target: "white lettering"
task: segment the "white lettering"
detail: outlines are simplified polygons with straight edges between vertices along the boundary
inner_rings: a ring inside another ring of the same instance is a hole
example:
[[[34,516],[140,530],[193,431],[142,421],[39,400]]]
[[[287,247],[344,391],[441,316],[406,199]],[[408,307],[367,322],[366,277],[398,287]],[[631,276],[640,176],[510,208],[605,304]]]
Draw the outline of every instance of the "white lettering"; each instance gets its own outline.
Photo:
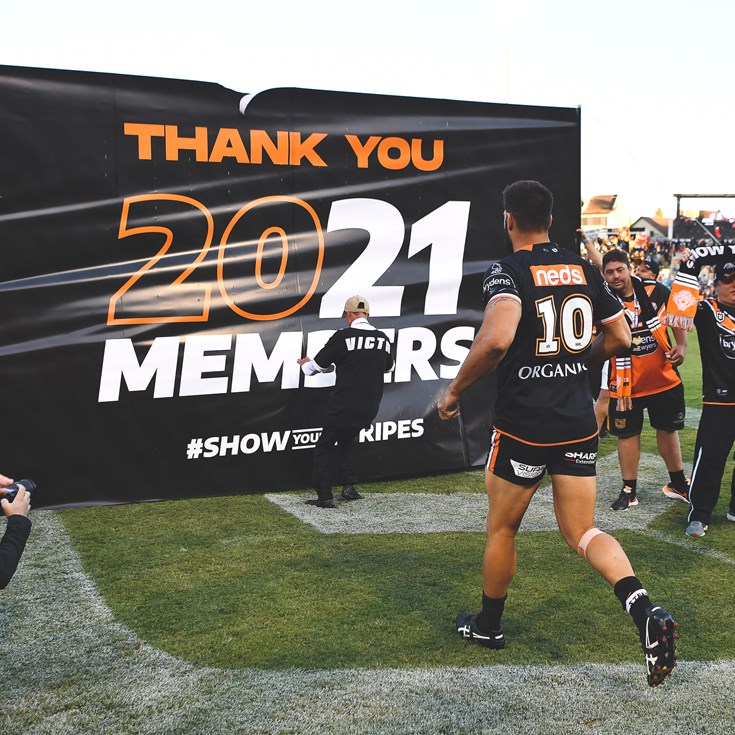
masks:
[[[142,363],[138,362],[132,339],[112,339],[106,341],[102,367],[98,402],[110,402],[119,400],[121,383],[124,376],[128,391],[145,391],[155,376],[154,398],[172,397],[174,393],[179,344],[179,337],[159,337],[154,340]]]

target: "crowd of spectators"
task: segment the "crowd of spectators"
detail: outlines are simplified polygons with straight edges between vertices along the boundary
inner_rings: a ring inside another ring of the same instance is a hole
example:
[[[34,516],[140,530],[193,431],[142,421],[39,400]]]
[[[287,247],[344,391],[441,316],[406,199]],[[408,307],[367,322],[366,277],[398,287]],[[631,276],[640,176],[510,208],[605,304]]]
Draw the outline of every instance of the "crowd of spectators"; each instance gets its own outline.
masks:
[[[609,230],[592,237],[595,248],[603,255],[610,250],[618,248],[628,252],[632,265],[652,256],[659,264],[660,268],[659,280],[670,288],[678,270],[682,251],[687,248],[693,248],[699,245],[712,244],[716,241],[725,245],[735,245],[735,219],[715,219],[702,221],[688,217],[681,216],[674,222],[672,238],[658,238],[630,232],[628,228]],[[714,295],[714,269],[705,267],[700,274],[700,296],[704,298]],[[583,246],[581,252],[586,253]]]

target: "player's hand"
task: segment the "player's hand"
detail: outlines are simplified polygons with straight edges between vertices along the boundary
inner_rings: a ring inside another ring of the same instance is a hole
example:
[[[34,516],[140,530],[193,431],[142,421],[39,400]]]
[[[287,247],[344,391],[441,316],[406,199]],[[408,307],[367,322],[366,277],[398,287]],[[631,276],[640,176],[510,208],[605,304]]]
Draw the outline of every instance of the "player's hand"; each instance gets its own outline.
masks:
[[[686,352],[686,346],[677,344],[678,345],[673,346],[671,350],[665,354],[668,360],[673,366],[677,366],[682,364],[685,358]]]
[[[441,420],[450,420],[458,417],[460,413],[458,399],[447,390],[437,404],[437,408],[439,416]]]
[[[623,397],[618,397],[616,406],[618,412],[624,412],[632,410],[632,396],[625,396]]]

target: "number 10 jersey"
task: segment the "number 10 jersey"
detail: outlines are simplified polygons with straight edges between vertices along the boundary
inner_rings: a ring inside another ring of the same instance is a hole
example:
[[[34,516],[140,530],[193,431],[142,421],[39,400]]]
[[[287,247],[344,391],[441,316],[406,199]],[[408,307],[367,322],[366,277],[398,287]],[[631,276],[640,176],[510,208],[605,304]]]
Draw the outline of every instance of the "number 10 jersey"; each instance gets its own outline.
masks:
[[[497,368],[498,388],[494,425],[495,429],[528,444],[555,445],[583,441],[597,434],[597,428],[587,374],[586,362],[592,343],[595,324],[606,324],[624,316],[621,306],[608,289],[598,269],[575,254],[552,243],[542,243],[519,251],[493,264],[486,272],[483,285],[483,297],[485,305],[501,297],[517,299],[522,306],[522,315],[512,344]]]

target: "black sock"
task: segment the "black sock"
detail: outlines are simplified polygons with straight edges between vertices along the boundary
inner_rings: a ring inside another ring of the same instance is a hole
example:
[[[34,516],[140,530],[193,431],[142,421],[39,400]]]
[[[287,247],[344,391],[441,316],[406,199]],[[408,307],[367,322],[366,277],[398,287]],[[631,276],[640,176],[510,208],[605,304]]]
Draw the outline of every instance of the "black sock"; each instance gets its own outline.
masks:
[[[622,579],[615,584],[614,589],[615,594],[621,603],[624,609],[630,614],[639,630],[642,630],[646,620],[646,608],[651,604],[647,591],[643,588],[639,579],[633,575]]]
[[[675,488],[681,491],[685,491],[687,488],[687,483],[683,469],[676,472],[669,472],[671,482],[670,484]]]
[[[623,482],[624,486],[630,488],[633,494],[636,494],[637,478],[632,480],[628,480],[624,479]]]
[[[483,593],[482,600],[482,610],[477,616],[476,623],[481,632],[487,634],[501,630],[501,620],[507,595],[501,598],[490,598]]]

